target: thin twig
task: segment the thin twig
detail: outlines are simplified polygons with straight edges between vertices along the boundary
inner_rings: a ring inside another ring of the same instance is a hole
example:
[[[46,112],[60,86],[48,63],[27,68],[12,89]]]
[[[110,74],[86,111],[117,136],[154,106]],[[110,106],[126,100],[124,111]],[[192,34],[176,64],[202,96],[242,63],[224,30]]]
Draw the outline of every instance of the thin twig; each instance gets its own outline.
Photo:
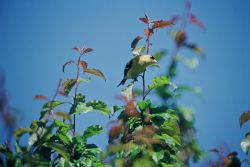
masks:
[[[82,54],[81,54],[78,59],[77,66],[77,73],[76,78],[75,91],[74,100],[74,104],[73,104],[75,108],[76,105],[76,101],[77,103],[76,98],[78,91],[79,82],[78,82],[80,74],[80,67],[79,67],[81,59]],[[73,118],[73,134],[75,134],[76,130],[76,118],[74,113]]]

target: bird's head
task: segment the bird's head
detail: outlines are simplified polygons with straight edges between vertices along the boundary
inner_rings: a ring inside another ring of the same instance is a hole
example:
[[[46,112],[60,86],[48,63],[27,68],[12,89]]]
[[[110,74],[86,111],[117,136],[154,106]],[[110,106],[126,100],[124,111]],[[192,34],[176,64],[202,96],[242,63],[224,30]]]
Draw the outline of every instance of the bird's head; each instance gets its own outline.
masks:
[[[140,57],[141,61],[143,61],[147,66],[154,65],[159,66],[157,61],[153,56],[149,55],[143,55]]]

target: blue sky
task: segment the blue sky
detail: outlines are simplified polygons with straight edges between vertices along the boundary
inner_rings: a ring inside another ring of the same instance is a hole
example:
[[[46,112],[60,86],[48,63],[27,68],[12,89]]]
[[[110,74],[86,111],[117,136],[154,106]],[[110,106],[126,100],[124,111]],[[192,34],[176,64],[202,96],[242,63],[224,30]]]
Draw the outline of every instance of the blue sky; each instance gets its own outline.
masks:
[[[130,49],[130,43],[135,36],[143,34],[144,25],[137,19],[146,13],[154,19],[167,19],[174,15],[182,12],[184,8],[184,0],[173,1],[169,0],[147,1],[138,0],[116,1],[107,0],[99,1],[95,0],[73,1],[53,0],[34,1],[28,0],[24,1],[18,0],[9,1],[3,0],[0,3],[0,69],[6,74],[6,87],[11,104],[18,109],[19,121],[21,126],[28,126],[32,120],[38,118],[42,103],[31,101],[35,94],[42,93],[48,96],[53,96],[59,78],[74,77],[73,68],[68,68],[65,76],[61,70],[63,64],[68,60],[76,58],[77,54],[71,48],[79,47],[84,44],[96,50],[85,57],[90,67],[100,68],[106,74],[107,82],[93,77],[91,83],[85,84],[79,89],[90,99],[101,99],[111,106],[120,102],[114,98],[121,91],[116,86],[122,78],[124,65],[131,58]],[[192,11],[206,24],[206,32],[194,26],[188,26],[189,40],[198,43],[204,50],[207,56],[206,60],[200,62],[200,65],[196,71],[189,70],[183,65],[179,65],[179,74],[177,82],[202,87],[203,95],[200,99],[190,95],[185,96],[181,103],[195,108],[197,133],[201,146],[206,149],[218,146],[222,143],[227,143],[231,150],[237,150],[242,158],[244,157],[239,145],[240,141],[249,127],[248,123],[240,130],[238,118],[242,112],[250,109],[250,71],[249,64],[250,40],[249,36],[250,24],[250,2],[246,0],[224,0],[218,1],[214,0],[204,1],[193,0]],[[163,49],[171,50],[174,46],[169,39],[169,30],[159,30],[153,40],[152,52]],[[107,126],[108,119],[98,113],[89,113],[77,118],[79,130],[93,123]],[[160,69],[151,69],[147,75],[147,83],[156,75],[163,72],[164,66]],[[107,141],[106,134],[93,138],[100,146],[104,147]],[[162,67],[168,63],[161,62]],[[192,55],[191,51],[185,54]]]

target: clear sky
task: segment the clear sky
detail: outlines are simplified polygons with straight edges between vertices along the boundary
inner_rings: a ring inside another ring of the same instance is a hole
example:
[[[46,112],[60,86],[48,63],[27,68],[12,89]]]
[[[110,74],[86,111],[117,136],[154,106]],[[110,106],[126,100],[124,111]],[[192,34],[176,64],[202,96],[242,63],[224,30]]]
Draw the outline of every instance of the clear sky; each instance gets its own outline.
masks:
[[[79,47],[84,44],[96,50],[85,57],[90,67],[100,68],[106,74],[107,82],[93,77],[91,83],[85,84],[79,89],[90,99],[101,99],[109,105],[122,104],[113,97],[119,94],[121,88],[116,86],[122,78],[124,65],[131,58],[130,49],[130,43],[135,36],[143,34],[144,25],[137,19],[146,13],[154,19],[167,19],[176,14],[182,13],[184,6],[184,0],[159,0],[155,1],[129,0],[123,1],[99,0],[78,0],[74,1],[58,0],[23,1],[19,0],[0,0],[0,69],[6,74],[6,87],[11,104],[18,109],[20,125],[28,126],[33,119],[38,119],[42,103],[31,101],[35,94],[42,93],[48,96],[53,96],[59,78],[74,77],[73,68],[68,68],[66,76],[62,72],[62,65],[67,61],[78,56],[71,48]],[[199,44],[205,51],[207,59],[201,62],[199,67],[195,72],[182,65],[179,66],[178,82],[202,87],[203,93],[202,98],[197,98],[193,96],[185,96],[181,103],[195,108],[197,133],[202,148],[209,149],[226,142],[231,150],[237,150],[242,158],[244,157],[239,145],[240,141],[249,127],[248,123],[240,130],[239,123],[239,117],[242,112],[250,109],[250,69],[249,65],[250,59],[250,21],[250,0],[209,0],[205,1],[193,0],[192,9],[199,19],[203,21],[206,27],[206,32],[196,27],[188,26],[189,39]],[[108,119],[98,113],[89,113],[77,118],[77,129],[81,130],[91,124],[100,124],[107,126]],[[172,44],[169,40],[168,30],[159,30],[153,40],[152,52],[162,49],[172,50]],[[105,133],[93,139],[103,148],[107,142],[107,134]],[[153,69],[147,75],[147,83],[155,75],[163,72],[164,66],[160,69]],[[161,62],[163,66],[168,63]],[[186,54],[192,55],[191,51]]]

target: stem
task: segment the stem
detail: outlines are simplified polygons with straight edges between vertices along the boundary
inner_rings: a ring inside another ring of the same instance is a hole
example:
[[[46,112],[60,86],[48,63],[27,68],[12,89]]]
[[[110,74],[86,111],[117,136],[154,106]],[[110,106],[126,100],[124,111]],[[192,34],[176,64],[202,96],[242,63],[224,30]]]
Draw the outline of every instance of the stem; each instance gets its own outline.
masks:
[[[79,68],[81,57],[83,55],[80,55],[78,59],[77,65],[77,69],[76,82],[75,92],[74,99],[74,104],[73,104],[75,108],[76,104],[76,98],[78,91],[79,82],[78,82],[80,74],[80,68]],[[73,118],[73,134],[75,134],[76,128],[76,117],[74,113]]]
[[[142,76],[143,84],[143,99],[144,101],[146,97],[146,93],[145,80],[145,71],[144,71]],[[148,55],[149,54],[150,44],[150,37],[147,37],[146,41],[147,43],[146,54]],[[149,29],[149,24],[148,27]]]

